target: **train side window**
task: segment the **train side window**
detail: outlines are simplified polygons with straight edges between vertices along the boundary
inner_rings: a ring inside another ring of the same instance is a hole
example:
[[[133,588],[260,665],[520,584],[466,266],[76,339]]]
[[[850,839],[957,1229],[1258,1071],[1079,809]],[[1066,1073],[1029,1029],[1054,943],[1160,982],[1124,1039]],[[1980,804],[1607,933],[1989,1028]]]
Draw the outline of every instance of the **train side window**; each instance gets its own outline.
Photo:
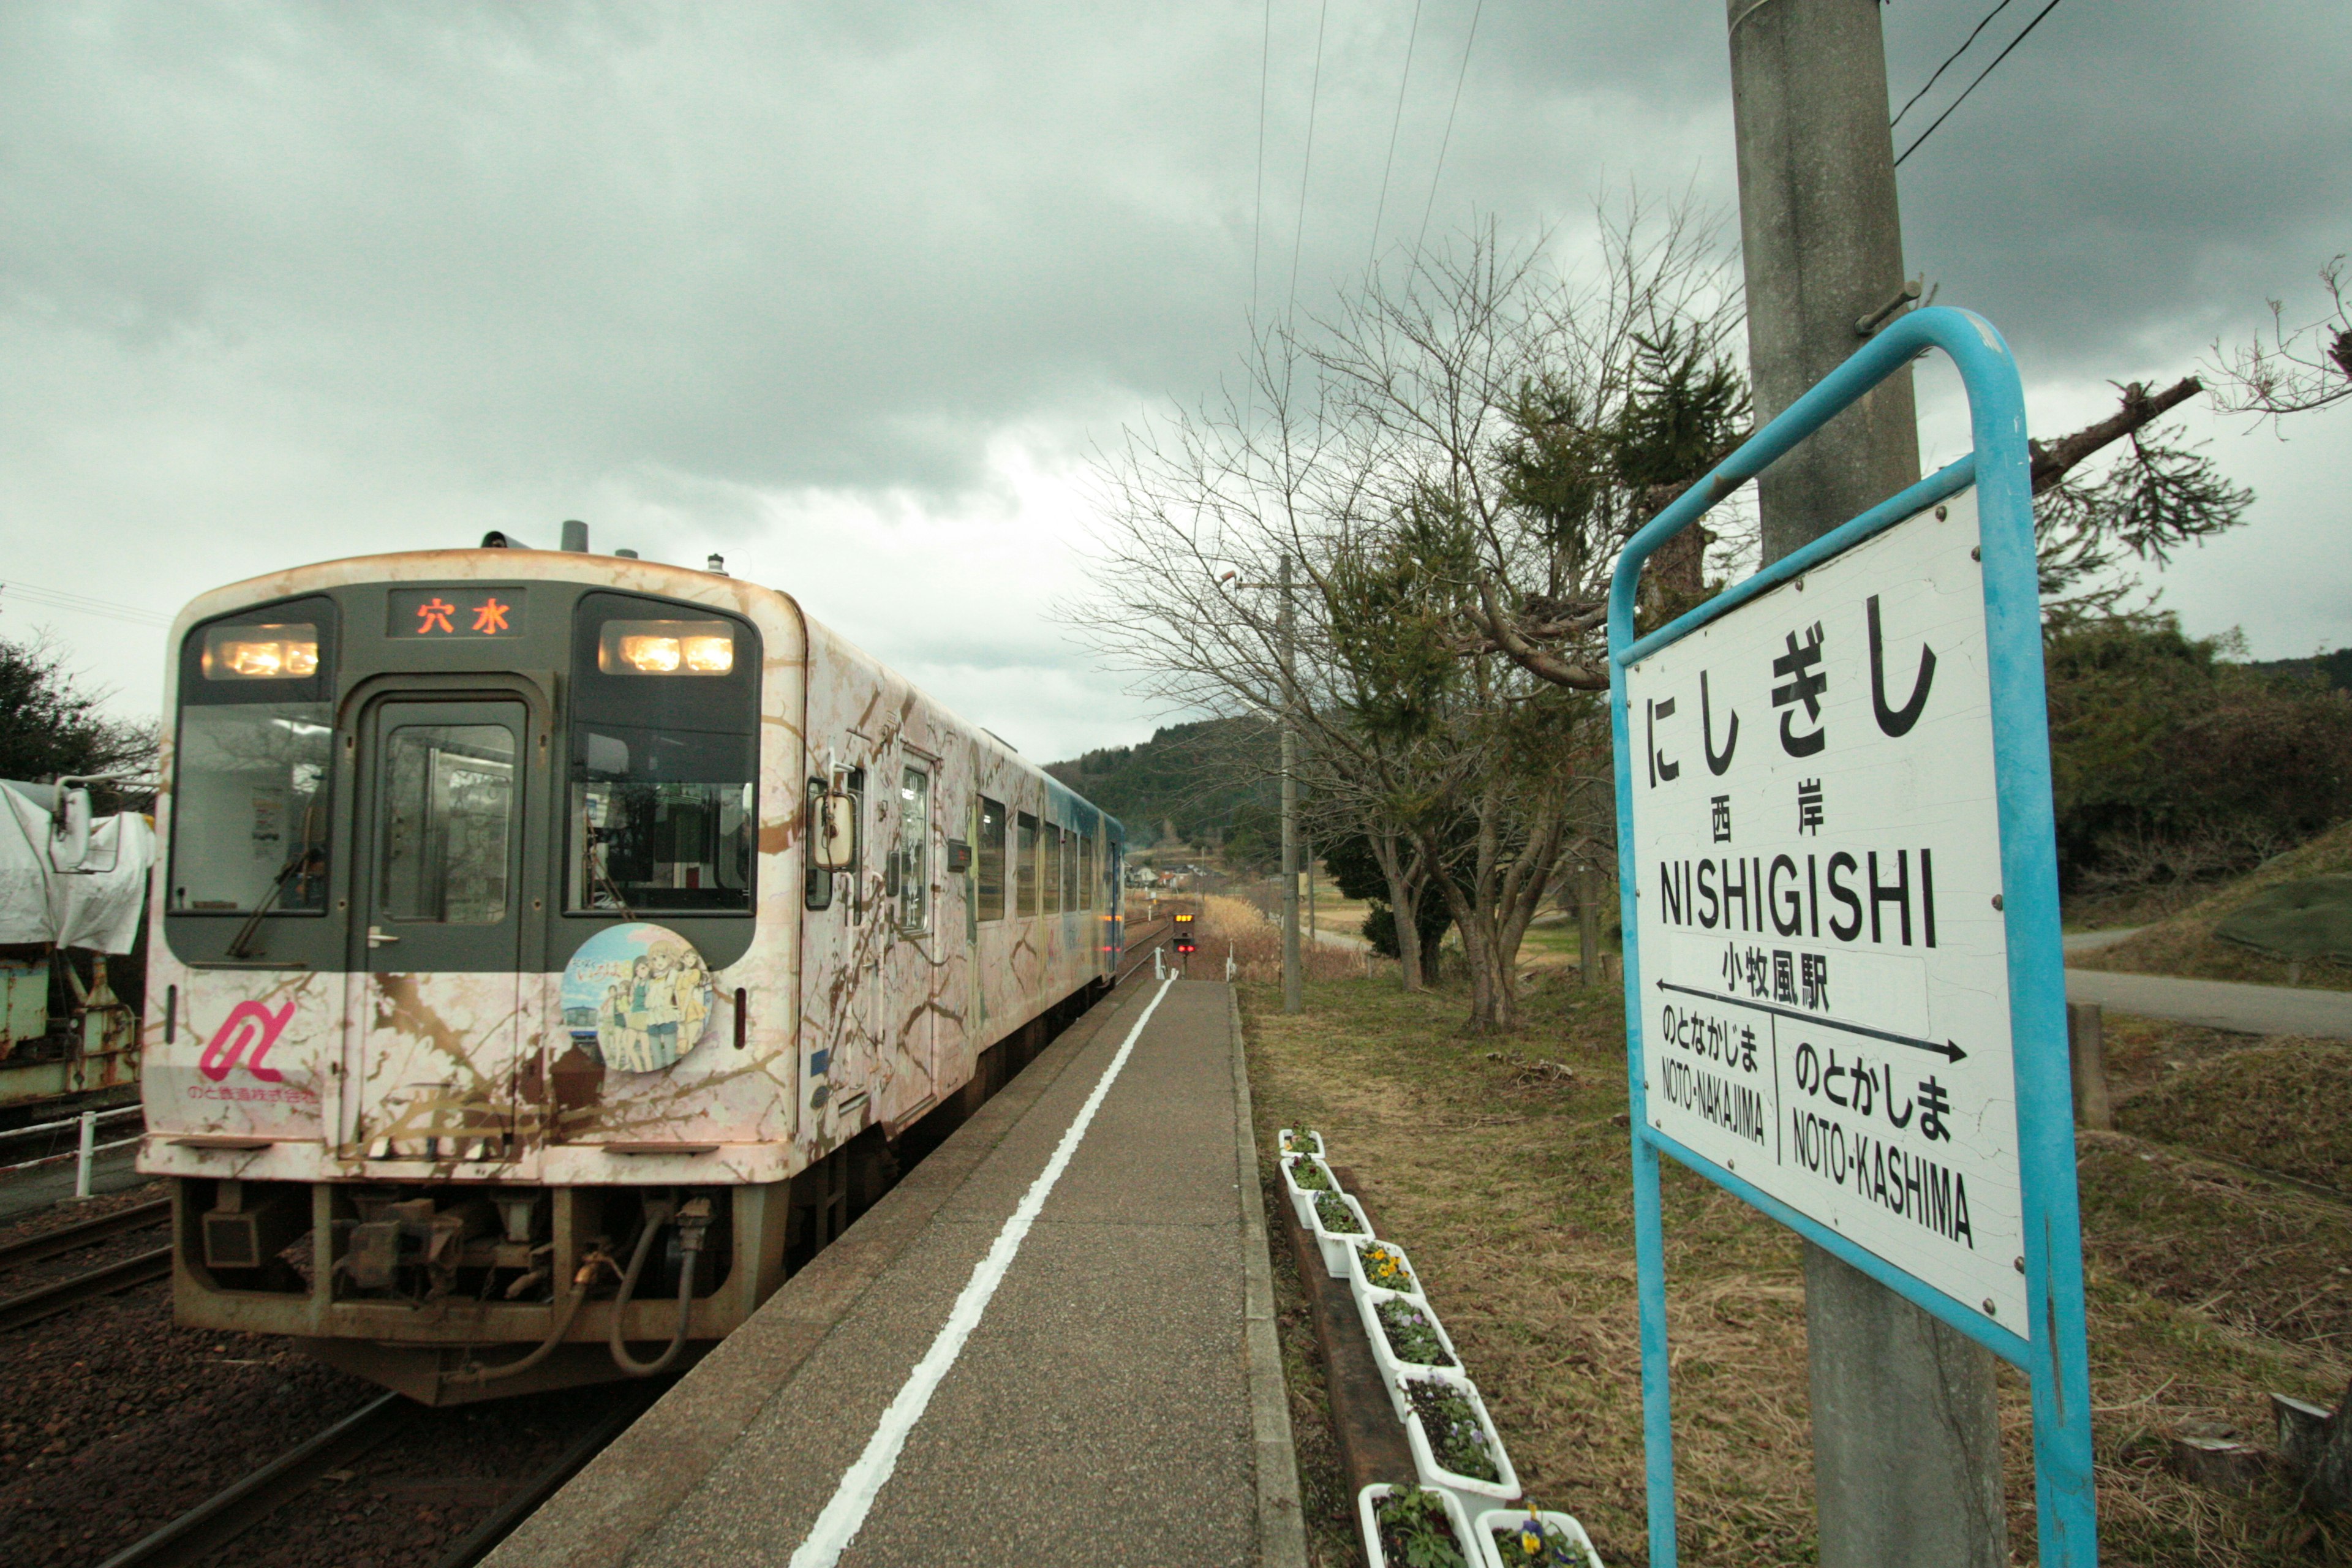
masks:
[[[1098,906],[1096,883],[1097,856],[1094,836],[1090,833],[1081,833],[1078,879],[1081,909],[1091,910]]]
[[[1016,816],[1016,844],[1018,885],[1017,913],[1024,918],[1038,914],[1041,883],[1041,847],[1038,817],[1022,811]]]
[[[1004,804],[983,796],[980,798],[979,844],[976,860],[978,919],[983,921],[1001,921],[1006,913],[1006,819]]]
[[[1057,825],[1048,823],[1044,826],[1044,853],[1042,913],[1057,914],[1064,909],[1062,868],[1064,839],[1063,829]]]
[[[908,765],[902,769],[899,847],[897,851],[898,873],[898,925],[908,933],[928,931],[930,913],[929,843],[930,821],[929,775],[922,769]]]
[[[1073,912],[1079,909],[1079,836],[1076,829],[1065,829],[1061,831],[1062,851],[1060,861],[1060,878],[1062,889],[1061,908]]]

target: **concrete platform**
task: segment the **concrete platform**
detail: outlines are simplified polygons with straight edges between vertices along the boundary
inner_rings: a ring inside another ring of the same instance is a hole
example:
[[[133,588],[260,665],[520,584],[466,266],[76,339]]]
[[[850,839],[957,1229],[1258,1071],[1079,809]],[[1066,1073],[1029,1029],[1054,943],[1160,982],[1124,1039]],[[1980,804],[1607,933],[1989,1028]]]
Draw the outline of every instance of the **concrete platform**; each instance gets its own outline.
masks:
[[[1088,1013],[486,1560],[497,1568],[743,1564],[1028,1563],[1098,1559],[1130,1563],[1303,1565],[1305,1555],[1237,1022],[1229,988],[1202,980],[1153,984],[1147,973]]]

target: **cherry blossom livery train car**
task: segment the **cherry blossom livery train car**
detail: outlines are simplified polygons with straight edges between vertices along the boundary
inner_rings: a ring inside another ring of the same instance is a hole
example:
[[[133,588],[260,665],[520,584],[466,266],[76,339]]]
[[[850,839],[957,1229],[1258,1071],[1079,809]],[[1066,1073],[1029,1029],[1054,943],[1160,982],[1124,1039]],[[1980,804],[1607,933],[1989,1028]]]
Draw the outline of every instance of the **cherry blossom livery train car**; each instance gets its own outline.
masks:
[[[1120,944],[1120,825],[805,616],[791,595],[719,574],[581,552],[487,548],[373,556],[294,569],[204,595],[174,626],[143,1037],[147,1130],[139,1168],[173,1184],[176,1315],[184,1324],[294,1335],[315,1355],[429,1402],[446,1403],[678,1366],[723,1337],[1110,982]]]

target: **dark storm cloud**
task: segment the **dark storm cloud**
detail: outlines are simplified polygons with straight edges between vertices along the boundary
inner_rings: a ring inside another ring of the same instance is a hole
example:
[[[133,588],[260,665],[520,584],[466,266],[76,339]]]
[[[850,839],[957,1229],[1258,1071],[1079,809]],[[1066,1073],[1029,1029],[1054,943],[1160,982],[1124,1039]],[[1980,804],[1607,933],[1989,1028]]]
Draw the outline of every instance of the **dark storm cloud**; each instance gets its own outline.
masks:
[[[302,7],[18,8],[5,21],[7,230],[0,262],[12,309],[81,327],[134,355],[164,343],[268,346],[269,374],[317,398],[400,409],[440,429],[486,479],[549,462],[593,464],[620,453],[753,483],[954,483],[984,432],[1013,412],[1092,410],[1108,390],[1197,386],[1230,360],[1250,283],[1262,14],[1253,5],[1135,9],[947,6],[743,9]],[[1486,198],[1582,191],[1551,109],[1575,97],[1579,71],[1604,65],[1627,91],[1664,58],[1626,23],[1563,25],[1552,7],[1493,5],[1451,152],[1460,186]],[[1367,247],[1408,9],[1341,9],[1327,34],[1303,263],[1311,300]],[[1268,295],[1288,287],[1311,64],[1311,14],[1291,5],[1276,20],[1260,279]],[[1391,237],[1420,221],[1468,13],[1428,5],[1387,216]]]
[[[2326,258],[2352,244],[2352,98],[2343,89],[2352,59],[2352,22],[2340,0],[2148,5],[2107,0],[2062,4],[1900,171],[1909,264],[1943,281],[1944,298],[1992,314],[2033,371],[2116,378],[2168,366],[2180,374],[2213,335],[2242,336],[2263,321],[2263,299],[2300,288]],[[1898,106],[1962,39],[1990,0],[1948,4],[1902,0],[1885,9],[1891,90]],[[1897,129],[1899,152],[2041,6],[2015,3]]]
[[[1423,0],[1401,117],[1396,108],[1414,0],[1279,0],[1193,5],[100,5],[0,7],[0,544],[21,561],[90,528],[110,543],[108,596],[171,609],[198,587],[303,559],[457,540],[499,526],[544,539],[557,516],[591,515],[600,538],[698,560],[710,547],[814,594],[878,654],[983,689],[997,669],[1018,704],[1050,667],[1069,690],[1036,698],[1040,734],[1071,734],[1118,687],[1037,623],[1066,576],[1068,496],[1038,511],[1008,498],[1004,454],[1066,472],[1145,411],[1200,399],[1234,369],[1252,300],[1264,321],[1323,307],[1382,252],[1490,213],[1509,238],[1551,228],[1563,258],[1578,254],[1592,198],[1629,185],[1727,207],[1735,193],[1722,1]],[[2345,232],[2347,44],[2338,0],[2165,6],[2068,0],[1902,171],[1910,262],[2004,326],[2041,386],[2183,370],[2212,335],[2233,336],[2352,237]],[[1899,0],[1885,10],[1894,89],[1906,95],[1990,0]],[[119,637],[91,637],[84,660],[147,703],[161,655]],[[1945,85],[1952,90],[2036,7],[2017,3]]]

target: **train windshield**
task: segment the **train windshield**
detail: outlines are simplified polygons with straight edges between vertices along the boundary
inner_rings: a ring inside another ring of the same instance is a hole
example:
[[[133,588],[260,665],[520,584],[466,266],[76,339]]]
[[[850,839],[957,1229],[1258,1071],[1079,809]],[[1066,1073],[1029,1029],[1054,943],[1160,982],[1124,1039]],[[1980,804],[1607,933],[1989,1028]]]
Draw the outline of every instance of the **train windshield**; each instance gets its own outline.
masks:
[[[327,908],[330,835],[330,781],[333,735],[331,697],[336,621],[332,605],[311,599],[215,622],[191,635],[181,650],[179,727],[172,805],[173,846],[168,907],[174,911],[231,914],[269,911],[318,914]]]
[[[755,759],[750,738],[587,723],[576,729],[572,790],[571,908],[576,910],[749,910],[751,900]]]
[[[287,911],[322,910],[326,895],[327,785],[332,729],[324,701],[189,708],[183,717],[176,769],[175,837],[171,907],[188,911],[249,912],[263,903]]]
[[[575,613],[565,904],[572,912],[749,913],[753,906],[758,746],[757,639],[748,624],[623,594],[586,595]]]

